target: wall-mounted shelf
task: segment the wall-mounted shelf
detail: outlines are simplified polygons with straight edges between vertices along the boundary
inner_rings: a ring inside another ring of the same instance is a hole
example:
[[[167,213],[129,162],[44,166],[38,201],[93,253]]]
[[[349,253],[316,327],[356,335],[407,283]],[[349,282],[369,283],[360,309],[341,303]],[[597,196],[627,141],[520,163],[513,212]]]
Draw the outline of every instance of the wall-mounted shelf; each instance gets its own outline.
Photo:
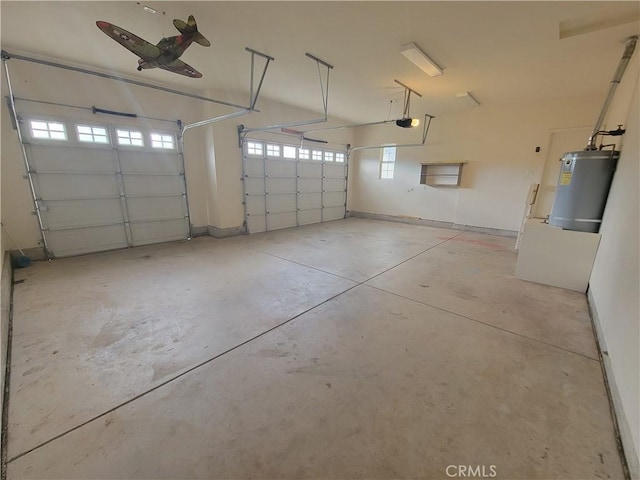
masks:
[[[447,163],[422,163],[421,167],[420,184],[437,187],[458,187],[461,181],[462,167],[465,162],[449,162]]]

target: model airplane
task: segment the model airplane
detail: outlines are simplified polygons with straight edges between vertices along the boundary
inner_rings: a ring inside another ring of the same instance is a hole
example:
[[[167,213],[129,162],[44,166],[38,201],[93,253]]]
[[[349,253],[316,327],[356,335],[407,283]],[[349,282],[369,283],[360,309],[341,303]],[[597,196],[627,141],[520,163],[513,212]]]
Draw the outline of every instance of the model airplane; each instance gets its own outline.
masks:
[[[206,47],[210,46],[210,42],[198,31],[195,19],[192,14],[186,23],[178,19],[174,19],[173,24],[180,31],[181,35],[162,39],[156,46],[152,44],[126,30],[107,22],[97,20],[96,25],[106,34],[139,57],[137,70],[141,71],[144,69],[159,68],[193,78],[201,78],[202,74],[181,60],[179,58],[194,41]]]

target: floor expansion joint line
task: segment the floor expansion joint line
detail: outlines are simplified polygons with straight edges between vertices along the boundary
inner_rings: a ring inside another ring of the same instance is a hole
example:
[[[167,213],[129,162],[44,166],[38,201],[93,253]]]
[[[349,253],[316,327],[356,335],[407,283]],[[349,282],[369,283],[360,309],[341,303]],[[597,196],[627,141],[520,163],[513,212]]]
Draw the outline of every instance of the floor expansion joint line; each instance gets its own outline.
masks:
[[[181,373],[159,384],[154,387],[131,398],[69,429],[29,449],[14,456],[6,461],[6,465],[41,448],[117,410],[136,401],[141,398],[173,382],[237,349],[242,347],[295,320],[305,314],[313,310],[362,285],[365,282],[360,282],[299,313],[283,322],[268,329],[216,355],[193,366]]]
[[[565,348],[537,339],[503,328],[491,324],[450,310],[418,300],[398,294],[394,292],[386,290],[382,288],[370,285],[364,285],[366,286],[416,303],[422,305],[437,309],[486,326],[513,335],[560,350],[569,353],[580,356],[592,361],[599,362],[599,359]]]
[[[336,277],[353,282],[357,282],[358,281],[340,275],[335,273],[326,271],[316,267],[304,264],[300,262],[296,261],[268,252],[254,248],[250,248],[251,250],[276,258],[301,266],[315,270],[319,272],[335,276]]]
[[[461,232],[449,238],[427,248],[395,265],[392,266],[360,282],[355,286],[361,285],[409,261],[424,253],[449,241],[461,235],[466,232],[462,231]],[[296,261],[268,252],[256,248],[246,247],[252,250],[258,252],[278,258],[304,267],[313,269],[317,271],[335,276],[347,280],[354,282],[358,282],[359,281],[330,272]]]
[[[364,284],[369,281],[374,279],[407,262],[449,241],[465,233],[466,232],[462,231],[461,232],[449,238],[429,247],[422,251],[404,260],[399,263],[388,268],[379,273],[360,283],[360,284]]]

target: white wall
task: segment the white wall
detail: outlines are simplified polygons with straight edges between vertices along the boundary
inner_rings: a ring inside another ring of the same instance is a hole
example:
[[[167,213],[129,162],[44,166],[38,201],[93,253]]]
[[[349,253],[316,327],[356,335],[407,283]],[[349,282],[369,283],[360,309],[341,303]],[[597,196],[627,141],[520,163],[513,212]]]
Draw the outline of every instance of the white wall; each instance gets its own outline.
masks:
[[[353,188],[349,206],[350,210],[389,215],[414,217],[458,224],[509,230],[519,230],[530,183],[538,183],[543,166],[550,137],[550,130],[594,124],[601,100],[590,98],[576,98],[505,107],[481,106],[439,116],[432,121],[425,147],[397,149],[396,174],[394,180],[380,180],[378,175],[380,150],[365,150],[355,153],[350,173]],[[463,166],[462,183],[459,188],[427,187],[419,184],[420,162],[453,162],[468,162]],[[409,132],[393,125],[364,128],[357,137],[357,145],[388,143],[415,143],[421,133],[413,129]],[[582,149],[586,143],[586,137],[583,144],[575,145],[576,149]],[[536,145],[541,147],[540,154],[535,152]]]
[[[638,66],[640,57],[640,52],[636,52],[634,65],[630,66],[616,95],[607,122],[608,130],[623,122],[627,132],[623,137],[618,137],[617,142],[623,141],[620,158],[610,192],[600,232],[602,236],[591,277],[589,295],[592,308],[597,317],[597,327],[601,348],[607,352],[603,357],[616,409],[624,447],[633,478],[640,478],[640,310],[638,297],[640,290],[639,270],[640,206],[639,194],[640,184],[640,130],[639,111],[640,107]]]

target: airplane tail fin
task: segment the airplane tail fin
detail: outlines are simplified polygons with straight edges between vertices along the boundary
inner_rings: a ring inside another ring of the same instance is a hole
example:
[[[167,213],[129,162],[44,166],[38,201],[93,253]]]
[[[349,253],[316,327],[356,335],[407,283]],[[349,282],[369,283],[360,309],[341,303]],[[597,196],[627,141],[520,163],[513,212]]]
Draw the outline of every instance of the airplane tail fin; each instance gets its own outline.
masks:
[[[203,46],[210,46],[210,42],[200,33],[199,33],[197,28],[197,24],[193,15],[190,15],[186,23],[179,19],[174,19],[173,23],[176,28],[184,35],[192,35],[194,41]]]

